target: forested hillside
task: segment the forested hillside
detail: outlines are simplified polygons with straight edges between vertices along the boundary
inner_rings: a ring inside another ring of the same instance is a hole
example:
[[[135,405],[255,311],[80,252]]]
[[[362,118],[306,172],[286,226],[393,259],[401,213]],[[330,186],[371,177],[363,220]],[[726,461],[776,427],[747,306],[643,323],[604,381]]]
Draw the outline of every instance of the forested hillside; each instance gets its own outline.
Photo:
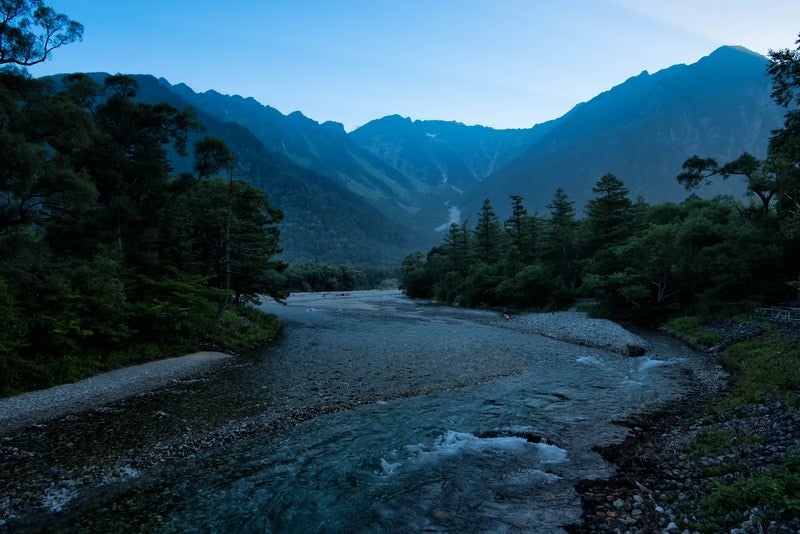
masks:
[[[694,195],[681,202],[653,204],[631,198],[627,185],[611,172],[597,178],[582,219],[578,219],[574,203],[561,187],[555,188],[544,217],[528,213],[521,196],[511,196],[510,216],[501,223],[489,199],[485,200],[474,226],[452,225],[443,242],[425,255],[418,252],[407,257],[403,266],[403,284],[408,295],[464,305],[530,308],[561,308],[580,296],[596,298],[601,311],[618,318],[653,324],[676,312],[715,314],[751,310],[753,306],[796,300],[800,271],[800,125],[797,105],[800,101],[800,51],[773,52],[769,71],[774,82],[772,96],[786,111],[784,125],[767,139],[769,150],[763,160],[746,152],[724,164],[713,158],[687,154],[681,172],[672,180],[690,191],[707,182],[742,179],[748,194],[747,201],[724,195],[706,201]]]
[[[234,176],[267,192],[273,203],[281,207],[284,217],[281,227],[282,249],[281,258],[289,262],[310,260],[361,265],[395,265],[409,249],[429,243],[426,239],[382,213],[366,199],[352,192],[344,186],[311,169],[299,165],[282,152],[270,151],[247,125],[214,116],[206,107],[194,107],[207,100],[185,100],[188,89],[176,92],[167,82],[148,75],[136,75],[137,88],[136,101],[151,104],[165,102],[180,110],[191,108],[203,131],[189,132],[188,137],[190,143],[209,135],[222,139],[235,156]],[[191,154],[182,155],[168,148],[170,162],[178,172],[191,171],[194,163]],[[104,73],[92,73],[91,78],[101,85],[109,75]],[[263,128],[273,131],[271,122],[264,122]],[[268,116],[268,108],[257,105]]]
[[[442,121],[415,121],[395,115],[375,120],[347,134],[339,123],[318,123],[297,111],[286,115],[253,99],[210,91],[199,93],[180,83],[139,74],[137,100],[152,104],[163,101],[180,110],[191,106],[209,134],[224,140],[237,156],[236,176],[265,190],[285,212],[283,257],[290,261],[325,261],[358,265],[395,265],[409,249],[426,248],[437,242],[451,221],[466,221],[476,214],[487,197],[502,216],[509,214],[508,194],[520,194],[531,212],[543,212],[555,188],[560,186],[575,203],[580,217],[597,178],[608,171],[623,180],[634,199],[641,196],[649,202],[680,201],[686,194],[674,178],[687,154],[698,153],[726,162],[745,150],[763,159],[770,131],[781,125],[782,109],[771,100],[766,58],[740,48],[723,47],[692,65],[678,65],[653,74],[642,73],[551,121],[526,129],[502,130]],[[723,192],[742,196],[745,187],[740,180],[730,180],[696,191],[706,199]],[[169,158],[178,171],[190,169],[192,162],[170,150]],[[107,74],[96,74],[91,76],[100,84]]]
[[[85,75],[66,76],[59,87],[12,70],[0,71],[0,291],[0,315],[5,326],[0,331],[0,393],[66,381],[121,364],[206,348],[240,350],[260,344],[275,336],[279,324],[245,305],[264,295],[281,296],[280,273],[285,265],[273,259],[280,250],[278,225],[283,214],[269,202],[263,190],[231,177],[232,155],[218,139],[206,138],[190,143],[200,126],[191,112],[162,104],[136,102],[136,80],[120,75],[107,77],[101,86]],[[192,170],[175,174],[169,162],[168,150],[183,156],[193,155]],[[19,56],[3,57],[5,63],[18,64]]]

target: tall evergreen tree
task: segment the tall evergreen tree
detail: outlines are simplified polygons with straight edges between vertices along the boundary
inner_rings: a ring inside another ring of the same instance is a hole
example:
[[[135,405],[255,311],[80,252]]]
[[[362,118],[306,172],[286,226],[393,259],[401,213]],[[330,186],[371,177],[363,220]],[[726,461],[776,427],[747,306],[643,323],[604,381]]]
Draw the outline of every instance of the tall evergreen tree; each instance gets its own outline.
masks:
[[[579,267],[580,253],[578,240],[579,236],[579,224],[575,217],[574,204],[561,187],[555,191],[553,199],[546,207],[550,210],[549,219],[546,223],[542,243],[542,256],[544,260],[552,269],[555,275],[561,278],[570,291],[574,291],[577,287],[580,271]]]
[[[477,260],[488,264],[494,263],[499,260],[502,244],[502,232],[499,220],[496,215],[489,199],[485,199],[481,209],[478,215],[478,219],[474,232],[474,243],[475,255]]]
[[[586,208],[589,251],[594,252],[600,249],[622,241],[628,236],[631,226],[630,218],[632,203],[623,182],[611,173],[607,173],[599,179],[592,189],[597,196],[588,202]]]
[[[538,217],[529,215],[522,202],[522,197],[517,195],[512,195],[512,212],[510,217],[503,223],[510,240],[509,254],[509,263],[516,265],[528,263],[533,260],[536,252],[538,227],[539,225]]]

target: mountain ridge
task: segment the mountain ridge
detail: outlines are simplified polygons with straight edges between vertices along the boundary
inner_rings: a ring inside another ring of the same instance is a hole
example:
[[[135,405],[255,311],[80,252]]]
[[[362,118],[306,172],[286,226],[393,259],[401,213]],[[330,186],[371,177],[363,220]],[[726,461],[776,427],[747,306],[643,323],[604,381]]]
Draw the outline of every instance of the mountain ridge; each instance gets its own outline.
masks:
[[[562,187],[580,210],[592,195],[591,188],[600,176],[611,171],[627,184],[632,196],[654,202],[681,200],[687,195],[675,180],[683,161],[694,154],[726,161],[746,151],[763,157],[771,130],[782,125],[783,110],[771,100],[771,84],[765,72],[768,59],[741,47],[725,46],[690,64],[677,64],[651,74],[646,70],[579,104],[560,117],[527,128],[503,129],[439,120],[416,120],[395,114],[376,119],[350,132],[335,120],[319,123],[297,110],[287,115],[250,97],[222,94],[213,89],[198,94],[187,85],[143,74],[137,77],[154,97],[197,109],[210,133],[219,134],[236,151],[244,151],[249,166],[262,174],[252,176],[277,202],[287,202],[286,235],[291,245],[286,248],[294,258],[365,261],[395,261],[411,248],[425,248],[438,242],[449,223],[471,218],[488,197],[501,217],[508,212],[509,195],[522,195],[529,211],[544,211],[557,187]],[[704,193],[742,193],[741,185],[729,179]],[[322,240],[328,240],[330,247],[347,242],[346,252],[324,254]],[[363,241],[367,253],[360,253],[350,241]],[[323,229],[315,221],[321,216],[332,227]]]
[[[498,203],[509,190],[530,200],[529,208],[544,210],[556,187],[563,187],[579,209],[589,200],[593,183],[606,172],[611,172],[626,183],[634,197],[641,196],[649,201],[676,201],[686,197],[685,191],[674,181],[683,161],[695,153],[723,161],[733,159],[745,150],[763,158],[771,131],[782,124],[783,110],[771,100],[771,84],[766,73],[767,58],[733,47],[721,47],[691,65],[678,64],[651,74],[645,71],[576,106],[557,121],[553,129],[518,158],[489,178],[487,187],[479,187],[471,192],[470,205],[475,210],[484,197]],[[707,190],[706,194],[727,193],[740,194],[744,189],[729,181]]]

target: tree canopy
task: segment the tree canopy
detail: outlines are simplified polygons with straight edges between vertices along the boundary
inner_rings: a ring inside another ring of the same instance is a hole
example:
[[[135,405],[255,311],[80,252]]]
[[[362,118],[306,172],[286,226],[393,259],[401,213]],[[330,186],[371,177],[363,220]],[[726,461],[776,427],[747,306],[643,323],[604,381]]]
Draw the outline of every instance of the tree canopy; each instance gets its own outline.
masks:
[[[178,110],[166,104],[146,104],[135,100],[136,84],[132,77],[109,76],[101,87],[85,75],[71,75],[54,85],[10,71],[0,71],[0,238],[0,315],[5,321],[0,340],[0,394],[18,388],[50,385],[129,360],[217,347],[241,351],[275,335],[278,324],[245,307],[265,295],[283,297],[283,263],[274,259],[280,250],[278,226],[283,214],[271,205],[263,191],[232,177],[234,157],[219,139],[203,139],[189,148],[189,134],[200,129],[191,110]],[[178,153],[195,152],[195,174],[174,175],[169,162],[167,148]]]
[[[53,50],[82,39],[84,28],[80,23],[69,19],[66,15],[55,12],[52,8],[45,6],[41,0],[0,0],[0,65],[9,64],[21,66],[30,66],[46,61]]]

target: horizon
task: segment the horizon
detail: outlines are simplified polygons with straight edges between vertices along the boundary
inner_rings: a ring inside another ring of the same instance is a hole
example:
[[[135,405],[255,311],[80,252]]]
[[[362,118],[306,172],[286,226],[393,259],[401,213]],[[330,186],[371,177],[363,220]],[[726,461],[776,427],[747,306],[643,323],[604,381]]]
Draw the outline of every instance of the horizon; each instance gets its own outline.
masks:
[[[36,77],[69,72],[100,72],[154,75],[175,85],[183,83],[199,93],[209,90],[254,99],[287,115],[297,111],[319,123],[338,122],[349,132],[373,120],[393,115],[414,120],[437,120],[502,129],[526,128],[561,117],[574,107],[645,71],[652,74],[674,65],[694,63],[723,46],[740,46],[765,57],[769,49],[793,48],[800,28],[800,2],[778,1],[766,6],[750,1],[675,1],[668,6],[644,5],[634,0],[572,1],[553,6],[540,2],[474,0],[469,2],[444,1],[431,5],[418,0],[403,2],[380,0],[367,4],[353,0],[332,4],[311,0],[278,5],[246,0],[224,7],[214,0],[122,3],[96,3],[83,0],[54,0],[46,4],[85,25],[84,41],[57,49],[48,62],[28,69]]]

